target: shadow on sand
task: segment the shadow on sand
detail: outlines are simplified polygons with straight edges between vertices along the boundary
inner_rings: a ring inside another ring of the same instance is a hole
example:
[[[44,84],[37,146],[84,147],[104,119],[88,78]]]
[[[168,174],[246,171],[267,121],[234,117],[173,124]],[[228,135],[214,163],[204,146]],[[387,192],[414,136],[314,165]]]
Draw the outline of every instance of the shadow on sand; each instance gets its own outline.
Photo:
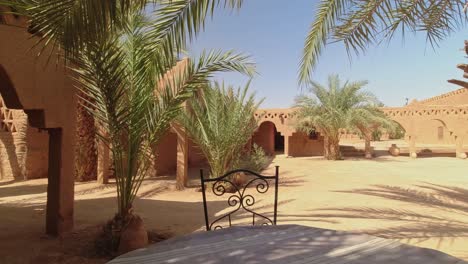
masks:
[[[45,193],[47,192],[47,184],[37,185],[25,185],[11,186],[7,186],[7,184],[2,185],[4,186],[0,185],[0,198],[27,195]],[[13,183],[15,182],[9,182],[11,183],[9,184]]]
[[[303,214],[287,215],[289,221],[299,221],[303,220],[325,222],[333,224],[338,224],[352,219],[371,220],[382,220],[395,221],[396,225],[392,227],[373,228],[360,230],[365,233],[385,238],[400,240],[406,242],[420,242],[432,239],[437,239],[438,246],[447,239],[462,238],[468,238],[468,189],[427,183],[423,183],[409,188],[385,185],[374,185],[368,188],[335,191],[341,193],[348,193],[375,197],[417,205],[422,209],[417,212],[403,208],[348,207],[332,208],[323,208],[309,211]],[[432,213],[437,210],[437,214]]]

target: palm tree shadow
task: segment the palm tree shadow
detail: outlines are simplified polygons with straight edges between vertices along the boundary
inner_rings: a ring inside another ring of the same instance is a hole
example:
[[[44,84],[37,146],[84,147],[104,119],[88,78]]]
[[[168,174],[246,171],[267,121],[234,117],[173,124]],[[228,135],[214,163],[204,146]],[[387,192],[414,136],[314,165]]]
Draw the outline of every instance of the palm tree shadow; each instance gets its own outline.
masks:
[[[383,220],[397,224],[391,227],[365,228],[359,231],[384,238],[400,240],[404,242],[422,242],[431,239],[436,239],[438,248],[444,241],[459,238],[468,238],[468,189],[458,187],[432,184],[428,183],[423,183],[409,188],[386,185],[373,185],[369,188],[334,191],[342,193],[358,194],[417,205],[421,210],[406,209],[400,206],[399,208],[347,207],[323,208],[312,210],[305,214],[295,216],[316,221],[328,222],[338,224],[352,219],[369,220]],[[434,211],[439,212],[434,215]]]

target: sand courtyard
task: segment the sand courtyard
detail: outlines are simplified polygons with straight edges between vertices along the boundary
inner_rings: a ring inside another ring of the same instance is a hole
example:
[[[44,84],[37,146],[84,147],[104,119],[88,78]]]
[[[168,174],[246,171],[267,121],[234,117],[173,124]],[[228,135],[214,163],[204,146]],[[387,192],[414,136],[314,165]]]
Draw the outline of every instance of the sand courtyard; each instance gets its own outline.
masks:
[[[341,161],[327,161],[317,157],[293,158],[277,155],[264,174],[273,173],[275,164],[280,166],[280,178],[278,224],[296,224],[333,229],[362,232],[419,246],[437,249],[468,261],[468,177],[466,173],[467,164],[465,160],[448,157],[418,158],[383,156],[371,160],[352,158]],[[62,239],[51,239],[43,235],[47,182],[46,178],[21,182],[1,182],[0,190],[0,239],[7,242],[0,250],[0,263],[103,263],[107,260],[86,255],[86,248],[99,226],[112,217],[116,210],[115,184],[101,185],[94,183],[77,183],[75,187],[75,230]],[[202,199],[199,189],[198,170],[192,170],[191,187],[183,191],[174,190],[174,176],[146,179],[134,208],[144,219],[147,228],[171,237],[204,230]],[[211,199],[215,208],[225,209],[224,202]],[[272,207],[266,204],[265,210]]]

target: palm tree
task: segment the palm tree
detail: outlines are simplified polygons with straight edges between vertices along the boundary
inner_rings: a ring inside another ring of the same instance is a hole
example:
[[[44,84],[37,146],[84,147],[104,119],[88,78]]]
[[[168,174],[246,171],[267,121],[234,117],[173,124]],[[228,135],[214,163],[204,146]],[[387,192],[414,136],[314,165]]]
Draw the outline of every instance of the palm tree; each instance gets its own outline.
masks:
[[[197,143],[208,162],[210,166],[210,177],[219,177],[239,164],[241,156],[247,143],[248,143],[258,126],[254,114],[260,104],[264,100],[256,101],[254,92],[249,95],[248,91],[250,82],[245,87],[236,89],[230,86],[226,87],[224,84],[214,83],[204,88],[198,96],[188,101],[189,109],[179,119],[181,124],[185,129],[192,140]]]
[[[149,12],[155,17],[154,24],[147,33],[154,41],[148,43],[148,49],[152,50],[154,54],[165,56],[168,64],[176,64],[176,54],[184,50],[187,43],[195,37],[204,28],[204,24],[207,17],[213,16],[215,8],[220,5],[229,8],[240,8],[244,0],[194,0],[190,1],[182,0],[175,1],[161,0],[112,1],[96,0],[47,0],[43,1],[27,0],[8,0],[0,2],[11,9],[0,9],[0,13],[11,13],[28,18],[29,26],[28,31],[34,34],[38,39],[37,46],[42,45],[44,51],[46,46],[53,46],[57,52],[64,55],[66,63],[79,55],[87,47],[88,43],[98,43],[112,35],[116,34],[124,27],[135,11],[142,10]],[[76,175],[78,179],[89,177],[97,166],[97,161],[91,153],[95,153],[96,145],[92,143],[97,140],[92,132],[96,129],[90,126],[93,122],[92,117],[86,114],[82,107],[78,105],[77,114],[79,121],[77,128],[78,139],[85,144],[80,144],[76,151],[77,157]],[[87,96],[78,91],[80,99]]]
[[[93,116],[105,135],[97,135],[112,148],[113,159],[117,189],[118,211],[113,221],[120,232],[134,217],[132,206],[141,184],[151,163],[150,146],[156,145],[172,121],[181,112],[181,105],[199,89],[206,86],[213,73],[221,71],[235,71],[251,76],[255,73],[254,66],[247,56],[230,51],[226,52],[216,51],[202,53],[198,59],[179,60],[178,55],[185,47],[203,28],[206,18],[213,15],[214,8],[221,3],[233,8],[238,8],[243,0],[155,1],[151,18],[142,15],[149,12],[146,8],[146,1],[58,0],[35,1],[31,0],[14,0],[3,3],[14,8],[16,14],[23,15],[29,19],[30,29],[39,40],[38,45],[53,45],[58,53],[62,53],[73,73],[77,88],[86,96],[82,96],[83,105]]]
[[[361,90],[367,83],[366,81],[352,82],[347,82],[341,85],[338,75],[331,75],[328,79],[328,87],[323,86],[317,82],[311,81],[311,87],[310,91],[314,97],[303,95],[296,98],[297,116],[297,128],[302,131],[309,133],[316,130],[324,135],[324,140],[325,158],[332,160],[336,160],[341,158],[339,147],[340,133],[342,129],[353,130],[359,130],[365,135],[370,137],[372,131],[380,126],[384,126],[388,129],[394,128],[394,122],[387,118],[383,112],[377,107],[380,104],[373,94]]]
[[[106,137],[100,136],[111,148],[113,156],[117,189],[118,212],[112,223],[121,229],[134,219],[133,204],[140,186],[152,164],[151,147],[156,145],[166,132],[174,118],[180,114],[184,102],[198,90],[207,85],[209,79],[214,72],[227,71],[235,71],[251,76],[255,73],[253,65],[246,56],[232,52],[224,52],[216,51],[202,54],[198,59],[186,59],[174,64],[164,56],[164,51],[155,54],[151,44],[158,40],[150,33],[153,29],[154,21],[148,21],[139,11],[129,18],[121,33],[96,43],[90,43],[79,57],[72,59],[78,87],[89,97],[88,108],[98,122],[106,131]]]
[[[248,57],[230,52],[217,52],[203,53],[200,58],[181,61],[175,68],[162,53],[154,54],[151,45],[155,40],[150,33],[153,23],[145,20],[141,13],[137,12],[134,17],[130,17],[121,34],[112,37],[103,42],[88,45],[80,57],[73,59],[78,87],[92,100],[86,101],[93,106],[88,108],[93,114],[97,121],[107,128],[108,137],[102,137],[111,145],[114,158],[120,216],[125,216],[130,213],[133,201],[150,163],[148,152],[150,146],[155,145],[164,134],[172,121],[180,112],[182,103],[192,96],[194,92],[207,84],[207,80],[214,72],[225,71],[235,71],[252,76],[254,72],[253,66],[249,61]]]
[[[429,43],[433,46],[437,45],[439,41],[443,39],[466,24],[467,18],[465,11],[468,6],[463,0],[382,0],[369,1],[341,0],[321,0],[305,41],[302,58],[300,65],[299,80],[303,85],[310,79],[314,67],[317,63],[319,56],[328,40],[343,42],[348,52],[364,52],[370,45],[379,44],[386,40],[391,40],[396,32],[425,32]]]
[[[235,89],[231,86],[225,87],[224,84],[215,83],[206,87],[199,96],[188,101],[189,105],[189,110],[180,118],[180,122],[188,134],[199,147],[206,158],[210,166],[210,177],[217,177],[224,174],[238,164],[245,147],[258,126],[254,114],[262,100],[256,102],[254,93],[248,94],[249,83],[243,88]]]

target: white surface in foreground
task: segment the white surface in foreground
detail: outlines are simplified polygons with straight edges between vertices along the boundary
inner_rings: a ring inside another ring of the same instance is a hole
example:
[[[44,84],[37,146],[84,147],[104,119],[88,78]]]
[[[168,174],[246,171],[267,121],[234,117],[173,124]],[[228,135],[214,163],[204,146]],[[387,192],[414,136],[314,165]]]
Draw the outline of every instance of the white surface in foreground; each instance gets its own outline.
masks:
[[[209,232],[199,232],[153,245],[147,248],[131,252],[113,260],[108,264],[153,263],[187,263],[194,264],[208,263],[212,264],[221,263],[280,263],[295,264],[310,263],[349,264],[368,263],[391,264],[389,263],[410,264],[420,263],[429,264],[459,264],[468,263],[443,253],[435,250],[410,246],[394,241],[361,234],[308,227],[296,225],[284,225],[282,226],[245,227],[235,227]]]

